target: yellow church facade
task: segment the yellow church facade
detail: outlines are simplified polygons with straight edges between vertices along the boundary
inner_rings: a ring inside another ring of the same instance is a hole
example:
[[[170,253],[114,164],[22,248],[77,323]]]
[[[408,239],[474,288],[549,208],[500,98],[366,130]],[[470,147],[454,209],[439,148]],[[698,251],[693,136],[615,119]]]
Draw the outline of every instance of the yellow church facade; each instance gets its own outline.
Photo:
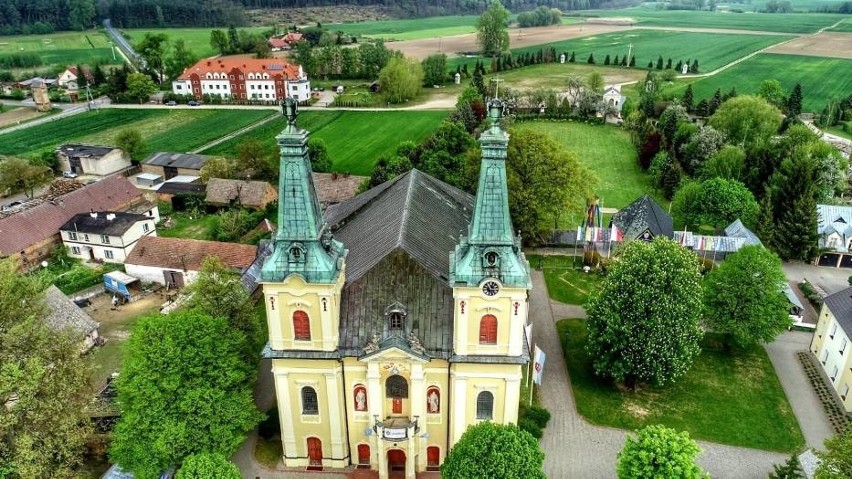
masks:
[[[322,212],[313,187],[306,147],[308,133],[296,127],[296,105],[284,102],[289,125],[277,138],[281,152],[278,226],[272,254],[266,259],[261,274],[270,338],[263,355],[271,360],[279,412],[284,465],[312,470],[355,467],[377,470],[380,478],[399,477],[413,478],[419,471],[438,470],[448,452],[469,426],[483,421],[517,423],[522,369],[530,357],[524,333],[528,318],[529,267],[511,230],[505,180],[505,150],[509,136],[498,127],[503,104],[489,104],[492,127],[482,135],[483,161],[478,194],[475,198],[416,169]]]

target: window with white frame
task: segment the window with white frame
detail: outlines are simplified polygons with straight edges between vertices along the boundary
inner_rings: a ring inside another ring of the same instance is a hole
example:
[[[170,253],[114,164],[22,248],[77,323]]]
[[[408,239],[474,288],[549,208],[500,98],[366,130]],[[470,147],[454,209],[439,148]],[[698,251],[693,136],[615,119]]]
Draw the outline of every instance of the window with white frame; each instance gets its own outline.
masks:
[[[476,419],[485,420],[489,420],[493,419],[493,407],[494,397],[492,393],[488,391],[483,391],[478,394],[476,402]]]
[[[826,348],[823,353],[823,356],[821,362],[822,362],[824,366],[826,362],[828,357],[828,352],[827,348]]]
[[[104,255],[106,259],[114,259],[114,255],[113,251],[109,249],[105,249],[104,251]]]
[[[309,386],[306,386],[301,389],[302,409],[302,414],[309,415],[314,415],[318,414],[318,403],[317,394],[314,388]]]
[[[76,255],[80,255],[81,253],[81,252],[80,248],[76,246],[72,246],[71,250],[72,254]]]
[[[845,350],[847,346],[848,341],[846,338],[842,338],[840,353],[841,355],[845,353]]]
[[[848,395],[850,388],[848,383],[844,383],[844,387],[841,394],[841,398],[845,401],[848,396]]]
[[[837,377],[839,370],[838,366],[834,364],[833,371],[830,378],[833,383]]]
[[[85,242],[89,242],[90,241],[89,236],[88,234],[84,234],[84,240]]]
[[[68,233],[70,241],[71,240],[75,240],[75,242],[78,238],[77,233],[75,232],[70,232]]]
[[[838,327],[836,321],[834,324],[833,322],[829,335],[831,339],[833,339],[835,334],[836,334],[837,328]]]
[[[143,223],[143,232],[148,232],[150,229],[150,227],[148,223],[146,222],[147,223]]]
[[[110,244],[110,240],[109,236],[105,235],[101,235],[101,243],[106,244]]]

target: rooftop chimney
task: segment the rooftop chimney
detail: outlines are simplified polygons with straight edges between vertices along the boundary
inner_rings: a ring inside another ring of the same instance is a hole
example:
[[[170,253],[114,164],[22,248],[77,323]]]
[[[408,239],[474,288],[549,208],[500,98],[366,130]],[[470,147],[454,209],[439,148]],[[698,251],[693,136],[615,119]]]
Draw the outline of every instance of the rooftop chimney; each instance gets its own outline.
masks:
[[[93,211],[94,210],[90,210],[90,215],[92,218],[96,218],[98,217],[98,213]]]
[[[109,213],[106,215],[106,219],[109,221],[111,221],[115,219],[116,215],[113,213]]]

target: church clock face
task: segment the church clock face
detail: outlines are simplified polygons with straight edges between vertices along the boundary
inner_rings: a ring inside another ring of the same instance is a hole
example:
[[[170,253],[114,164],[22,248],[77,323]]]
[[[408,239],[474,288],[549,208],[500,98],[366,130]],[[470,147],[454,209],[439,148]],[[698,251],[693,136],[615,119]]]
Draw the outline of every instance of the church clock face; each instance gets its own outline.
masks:
[[[492,296],[496,295],[499,291],[499,286],[497,282],[492,281],[488,281],[483,284],[482,290],[486,296]]]

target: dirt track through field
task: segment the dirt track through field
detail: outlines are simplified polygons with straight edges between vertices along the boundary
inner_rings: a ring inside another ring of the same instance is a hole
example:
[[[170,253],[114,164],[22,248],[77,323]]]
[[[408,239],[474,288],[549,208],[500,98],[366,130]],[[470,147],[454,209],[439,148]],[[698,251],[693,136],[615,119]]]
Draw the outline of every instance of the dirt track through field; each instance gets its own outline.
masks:
[[[766,51],[769,53],[787,54],[826,57],[848,59],[852,59],[852,33],[843,33],[824,32],[814,35],[802,36],[791,41],[771,48]]]

